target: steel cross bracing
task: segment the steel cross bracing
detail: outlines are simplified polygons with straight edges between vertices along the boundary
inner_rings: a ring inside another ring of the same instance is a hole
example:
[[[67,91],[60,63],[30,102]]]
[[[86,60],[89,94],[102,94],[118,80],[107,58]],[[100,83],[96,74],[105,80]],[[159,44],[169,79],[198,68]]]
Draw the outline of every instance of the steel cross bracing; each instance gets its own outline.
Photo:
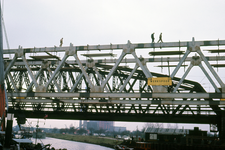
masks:
[[[221,62],[225,61],[225,56],[215,55],[206,56],[201,49],[202,47],[225,46],[225,40],[203,41],[195,41],[193,37],[193,41],[181,42],[151,43],[146,43],[132,44],[129,40],[127,44],[120,44],[75,46],[72,44],[68,47],[23,48],[4,50],[5,69],[4,73],[9,105],[13,107],[15,111],[22,112],[28,117],[32,118],[39,117],[47,113],[50,118],[60,119],[105,120],[138,121],[172,122],[207,123],[217,123],[225,108],[225,90],[225,85],[215,70],[211,62]],[[209,93],[203,88],[201,84],[195,81],[188,80],[188,73],[194,66],[198,66],[199,70],[202,71],[215,90],[215,93]],[[176,57],[156,57],[145,56],[145,58],[136,54],[142,51],[153,51],[158,50],[168,48],[185,49],[185,53]],[[173,86],[148,86],[147,81],[148,77],[171,77],[173,82]],[[174,63],[176,67],[170,67],[170,74],[155,73],[153,67],[149,67],[149,64],[156,63],[161,63]],[[108,52],[116,51],[120,54],[117,58],[111,58],[112,54],[108,53],[111,57],[102,59],[94,59],[90,53],[95,53],[104,55]],[[182,78],[176,77],[177,71],[182,68],[184,63],[189,66],[185,70]],[[90,58],[84,58],[81,54],[89,53]],[[10,55],[14,54],[13,59],[5,59]],[[59,57],[54,54],[59,53],[64,57]]]

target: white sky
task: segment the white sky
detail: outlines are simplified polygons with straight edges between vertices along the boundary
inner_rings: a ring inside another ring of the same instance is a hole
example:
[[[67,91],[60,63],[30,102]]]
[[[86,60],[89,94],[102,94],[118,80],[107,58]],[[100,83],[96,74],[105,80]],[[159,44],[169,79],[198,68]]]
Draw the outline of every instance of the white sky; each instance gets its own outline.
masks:
[[[151,33],[155,32],[156,41],[161,31],[163,34],[163,42],[191,41],[193,36],[197,40],[211,40],[224,39],[225,31],[225,10],[224,8],[225,4],[224,0],[150,0],[64,0],[3,0],[3,9],[5,24],[9,41],[10,48],[16,48],[20,45],[24,47],[50,47],[59,45],[59,41],[63,36],[64,40],[64,46],[69,46],[69,42],[75,45],[88,45],[109,44],[126,44],[128,39],[133,43],[146,43],[151,42]],[[126,126],[131,130],[136,130],[136,124],[120,123],[115,123],[122,126]],[[198,80],[204,80],[203,75]],[[5,42],[3,48],[7,48]],[[64,122],[60,125],[64,128]],[[67,126],[71,125],[68,122]],[[55,124],[53,122],[52,128]]]

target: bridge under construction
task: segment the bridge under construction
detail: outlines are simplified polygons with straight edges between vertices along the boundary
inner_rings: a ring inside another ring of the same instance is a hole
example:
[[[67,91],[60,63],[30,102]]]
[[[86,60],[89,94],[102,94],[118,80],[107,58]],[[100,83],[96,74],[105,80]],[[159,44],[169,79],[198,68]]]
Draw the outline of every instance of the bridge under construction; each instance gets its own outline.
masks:
[[[42,118],[46,115],[51,119],[97,120],[114,121],[164,122],[165,123],[187,123],[210,124],[215,132],[219,131],[220,138],[225,139],[225,87],[224,83],[216,70],[225,68],[225,56],[219,55],[225,52],[225,40],[196,41],[193,37],[190,41],[167,42],[161,43],[132,43],[129,41],[125,44],[92,45],[78,46],[73,45],[60,47],[26,48],[19,46],[18,49],[3,49],[5,86],[7,91],[8,107],[13,108],[16,117],[24,116],[27,118]],[[214,92],[207,91],[200,82],[188,79],[188,74],[194,67],[198,69],[196,73],[202,72],[207,79]],[[167,73],[162,73],[153,70],[156,68],[166,68]],[[182,70],[182,76],[178,78],[177,73]]]

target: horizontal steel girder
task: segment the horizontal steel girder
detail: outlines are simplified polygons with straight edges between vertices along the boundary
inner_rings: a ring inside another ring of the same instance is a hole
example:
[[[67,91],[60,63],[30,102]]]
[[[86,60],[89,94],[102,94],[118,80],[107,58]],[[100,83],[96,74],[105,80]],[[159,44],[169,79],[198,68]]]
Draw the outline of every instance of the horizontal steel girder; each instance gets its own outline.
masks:
[[[58,99],[59,102],[63,103],[67,103],[74,104],[72,103],[90,104],[94,104],[99,105],[106,104],[153,104],[171,105],[225,105],[225,101],[213,101],[215,100],[209,101],[196,101],[198,100],[192,101],[174,100],[136,100],[103,100],[105,101],[97,100],[93,100],[75,99]],[[32,103],[55,103],[56,101],[57,100],[47,99],[15,99],[17,100],[13,100],[15,102]],[[9,100],[9,102],[13,101],[11,100]]]
[[[179,62],[180,60],[180,58],[178,57],[169,57],[165,58],[144,58],[144,61],[147,62]],[[102,64],[109,63],[115,63],[117,59],[97,59],[92,61],[95,63],[104,63]],[[225,56],[206,56],[207,60],[210,61],[223,61],[225,60]],[[38,60],[33,60],[27,59],[29,65],[42,65],[43,62]],[[121,63],[135,63],[137,62],[136,59],[131,58],[127,58],[122,60]],[[64,62],[71,65],[77,65],[77,62],[73,60],[68,60]],[[21,66],[25,65],[24,62],[18,61],[17,61],[13,64],[16,66]],[[55,60],[48,60],[49,63],[53,65],[56,64],[57,61]],[[187,62],[192,60],[192,57],[187,57],[185,61]],[[80,60],[82,64],[85,64],[89,61],[85,60]],[[11,60],[6,60],[7,62],[11,62]]]
[[[225,99],[225,93],[64,93],[60,92],[54,93],[36,92],[25,93],[21,92],[13,93],[7,93],[8,95],[8,97],[52,97],[71,98],[80,98],[78,97],[87,98],[162,98],[166,99],[171,98],[185,98],[204,99],[208,99],[212,98],[217,99]]]
[[[142,43],[130,44],[129,46],[134,48],[134,49],[153,48],[157,48],[176,47],[186,47],[192,44],[192,41],[188,41],[184,42],[173,42],[155,43]],[[107,45],[94,45],[78,46],[74,46],[74,48],[76,51],[80,51],[103,50],[113,50],[126,48],[129,45],[127,44],[111,44]],[[31,48],[24,48],[24,53],[34,53],[53,52],[63,52],[68,51],[70,50],[70,46],[66,46],[68,47],[53,47],[35,48],[37,47]],[[212,46],[225,45],[225,40],[213,40],[211,41],[195,41],[196,44],[200,46]],[[3,50],[3,54],[13,54],[17,53],[18,49],[6,49],[8,50]]]
[[[48,119],[55,119],[82,120],[95,120],[116,121],[122,121],[143,122],[152,122],[173,123],[190,123],[211,124],[217,124],[220,118],[218,116],[214,115],[210,116],[206,115],[194,115],[196,116],[190,115],[162,115],[154,114],[156,115],[150,114],[133,114],[121,113],[117,114],[113,113],[97,113],[69,112],[58,112],[38,111],[15,111],[14,113],[16,118],[18,113],[19,114],[23,114],[28,118],[44,118],[45,115],[48,114]]]

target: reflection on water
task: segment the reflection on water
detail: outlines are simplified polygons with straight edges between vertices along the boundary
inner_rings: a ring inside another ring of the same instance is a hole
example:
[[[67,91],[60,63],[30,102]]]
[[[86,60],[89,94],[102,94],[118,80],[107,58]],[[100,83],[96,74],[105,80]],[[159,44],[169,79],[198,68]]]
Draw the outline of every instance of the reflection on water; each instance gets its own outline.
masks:
[[[111,148],[109,148],[93,144],[89,144],[80,142],[70,141],[58,139],[46,137],[46,139],[37,139],[37,143],[43,143],[45,145],[47,144],[51,144],[51,147],[55,147],[53,148],[58,149],[62,148],[60,149],[66,148],[68,150],[114,150]],[[32,139],[30,139],[34,142],[32,143],[35,143],[35,139],[33,137]]]

